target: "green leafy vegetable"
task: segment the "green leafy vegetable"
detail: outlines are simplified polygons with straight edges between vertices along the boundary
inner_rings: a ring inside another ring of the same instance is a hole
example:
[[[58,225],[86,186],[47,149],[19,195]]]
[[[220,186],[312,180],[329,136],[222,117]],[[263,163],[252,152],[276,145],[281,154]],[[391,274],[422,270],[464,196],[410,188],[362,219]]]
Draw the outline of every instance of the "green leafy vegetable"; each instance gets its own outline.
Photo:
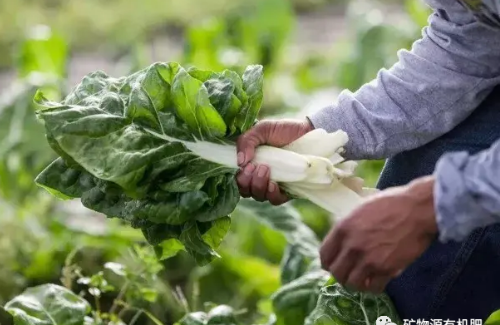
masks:
[[[311,265],[313,261],[310,257],[305,255],[301,253],[300,248],[297,244],[295,245],[288,245],[285,250],[284,255],[282,259],[281,266],[281,283],[286,284],[293,281],[297,279],[307,272]]]
[[[260,62],[267,71],[276,71],[279,65],[283,63],[282,55],[294,26],[294,13],[293,4],[286,0],[254,0],[232,8],[226,8],[224,15],[191,24],[186,28],[183,61],[211,69],[218,69],[228,67],[239,71],[247,62]]]
[[[236,325],[240,324],[237,320],[234,310],[230,307],[226,305],[220,305],[211,309],[208,313],[202,312],[195,312],[188,314],[175,325]]]
[[[354,293],[348,291],[337,283],[322,288],[316,307],[306,319],[305,325],[326,325],[349,324],[356,325],[375,324],[378,317],[383,316],[389,317],[393,323],[401,324],[400,318],[397,314],[393,305],[389,298],[386,294],[376,295],[356,292]]]
[[[183,141],[201,140],[214,143],[229,141],[252,126],[257,117],[262,99],[263,70],[261,66],[249,66],[242,77],[232,71],[214,72],[204,71],[193,68],[187,70],[176,63],[156,63],[127,77],[113,78],[99,71],[88,75],[60,103],[50,101],[39,91],[34,100],[42,107],[36,114],[44,122],[48,143],[60,156],[35,179],[37,183],[54,195],[62,199],[80,198],[84,206],[111,217],[119,218],[142,230],[148,242],[155,246],[158,257],[167,258],[184,249],[201,265],[207,264],[219,255],[215,251],[231,226],[229,216],[241,198],[234,177],[238,169],[208,161],[188,150]]]
[[[66,66],[68,54],[68,45],[65,39],[53,32],[48,26],[41,25],[37,25],[31,28],[26,38],[22,43],[20,47],[17,65],[18,75],[22,78],[26,77],[33,73],[50,75],[57,78],[65,76],[66,72]]]
[[[5,325],[12,325],[14,324],[14,320],[12,315],[6,311],[3,307],[0,307],[0,324]]]
[[[61,94],[61,80],[65,75],[67,59],[67,49],[63,39],[52,33],[48,26],[36,26],[31,28],[28,34],[20,41],[17,63],[15,67],[17,79],[12,82],[9,88],[0,94],[0,195],[4,200],[19,204],[24,203],[27,198],[32,198],[38,189],[33,187],[33,178],[45,168],[56,157],[43,137],[44,129],[34,116],[35,106],[32,99],[37,90],[41,88],[48,94],[54,98],[59,98]]]
[[[319,249],[320,243],[314,232],[304,224],[298,211],[290,204],[274,206],[269,203],[261,203],[247,199],[242,199],[237,207],[237,211],[246,216],[250,216],[284,234],[288,244],[281,262],[281,286],[271,297],[273,308],[275,314],[273,324],[280,325],[303,325],[306,318],[315,308],[320,292],[321,287],[331,280],[328,272],[321,270],[319,262]]]
[[[51,284],[47,284],[27,289],[24,293],[7,303],[4,308],[8,312],[13,316],[15,325],[57,325],[61,324],[68,325],[83,325],[85,316],[90,312],[90,306],[87,301],[63,287]]]
[[[242,199],[237,207],[237,211],[247,216],[255,218],[260,222],[284,234],[289,244],[295,247],[296,252],[308,258],[314,259],[319,257],[319,247],[320,243],[314,232],[302,222],[301,217],[297,210],[292,206],[288,204],[278,206],[274,206],[267,202],[263,203],[248,199]]]
[[[320,293],[321,287],[327,283],[330,278],[328,272],[320,270],[313,272],[309,272],[294,280],[284,285],[276,292],[272,295],[273,308],[276,315],[278,325],[303,325],[305,319],[314,309],[317,303]]]
[[[499,325],[500,323],[500,310],[497,310],[489,316],[485,323],[485,325]]]
[[[263,203],[248,199],[242,199],[237,208],[238,212],[246,216],[250,216],[257,219],[260,222],[284,234],[288,244],[282,259],[281,268],[281,283],[284,285],[298,278],[307,272],[319,270],[319,247],[320,243],[314,232],[302,222],[299,212],[291,205],[287,204],[279,206],[274,206],[269,203]]]
[[[15,203],[21,203],[34,192],[33,187],[33,179],[55,156],[43,137],[44,131],[43,126],[39,124],[34,115],[34,106],[31,99],[40,84],[36,85],[29,81],[25,81],[14,84],[0,96],[0,195],[5,199]]]

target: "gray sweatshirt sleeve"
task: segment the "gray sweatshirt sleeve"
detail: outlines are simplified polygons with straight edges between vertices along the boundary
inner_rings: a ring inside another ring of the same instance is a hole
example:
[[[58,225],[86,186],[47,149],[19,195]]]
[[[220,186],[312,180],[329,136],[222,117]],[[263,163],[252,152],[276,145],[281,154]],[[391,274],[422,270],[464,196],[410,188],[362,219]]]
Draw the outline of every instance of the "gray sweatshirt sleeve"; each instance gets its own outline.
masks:
[[[498,176],[500,172],[500,139],[491,148],[470,157],[466,152],[447,153],[441,158],[436,167],[435,174],[436,180],[434,189],[436,217],[441,241],[446,242],[451,240],[460,241],[464,239],[475,229],[500,222],[500,180]]]
[[[377,159],[389,157],[397,153],[415,148],[427,143],[451,130],[469,115],[500,81],[500,29],[490,28],[478,22],[471,13],[456,0],[429,0],[428,4],[434,9],[434,13],[429,17],[429,26],[423,29],[423,37],[413,44],[411,51],[402,50],[398,53],[399,61],[388,70],[383,69],[378,74],[376,79],[362,87],[354,93],[343,91],[334,105],[324,108],[308,117],[315,127],[333,131],[341,129],[347,132],[350,139],[345,151],[348,159]]]

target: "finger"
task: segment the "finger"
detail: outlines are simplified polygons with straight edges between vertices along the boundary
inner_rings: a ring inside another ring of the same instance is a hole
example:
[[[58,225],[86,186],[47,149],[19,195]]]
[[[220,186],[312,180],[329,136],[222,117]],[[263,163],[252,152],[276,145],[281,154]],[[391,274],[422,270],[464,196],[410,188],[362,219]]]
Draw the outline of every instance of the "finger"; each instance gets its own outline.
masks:
[[[265,165],[259,165],[254,172],[251,180],[250,189],[251,194],[254,199],[258,201],[265,201],[267,196],[269,180],[270,172],[269,168]]]
[[[352,272],[348,276],[346,283],[346,287],[353,288],[358,291],[368,291],[371,280],[370,275],[373,274],[371,269],[366,265],[359,263],[353,268]]]
[[[365,282],[364,288],[365,287],[364,291],[366,291],[370,292],[374,294],[380,294],[384,292],[387,285],[391,280],[393,278],[390,276],[372,276],[374,277],[369,277]]]
[[[250,189],[253,172],[255,171],[255,165],[251,164],[248,164],[239,172],[236,178],[239,189],[241,196],[246,197],[246,198],[251,196],[251,189]]]
[[[399,271],[392,272],[392,276],[384,275],[378,275],[374,273],[369,274],[365,280],[365,284],[364,286],[366,291],[376,294],[380,294],[385,291],[385,289],[391,280],[396,278],[400,276],[403,272],[403,270],[397,270]]]
[[[276,205],[281,205],[285,203],[289,200],[287,196],[282,193],[281,192],[279,187],[276,183],[272,182],[269,182],[268,186],[267,199],[271,204]]]
[[[336,225],[329,233],[324,240],[320,249],[320,258],[323,269],[328,270],[330,266],[336,258],[338,253],[340,252],[341,246],[342,241],[344,236],[344,231],[342,227]]]
[[[340,284],[344,285],[346,284],[350,274],[356,266],[356,264],[359,260],[358,256],[355,256],[350,252],[346,249],[342,249],[337,258],[333,262],[330,266],[329,271],[333,276]]]
[[[268,128],[268,123],[260,123],[239,137],[236,144],[237,150],[237,162],[240,167],[244,166],[254,159],[255,153],[256,148],[261,145],[265,144],[267,140]]]

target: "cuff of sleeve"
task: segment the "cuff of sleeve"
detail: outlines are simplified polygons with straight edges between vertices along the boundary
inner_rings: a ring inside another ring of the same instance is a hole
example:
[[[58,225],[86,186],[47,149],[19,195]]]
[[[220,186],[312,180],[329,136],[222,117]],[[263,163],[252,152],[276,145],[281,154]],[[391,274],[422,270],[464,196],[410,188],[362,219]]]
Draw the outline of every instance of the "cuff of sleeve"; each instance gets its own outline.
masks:
[[[367,159],[367,150],[365,136],[361,130],[352,119],[348,112],[342,111],[338,105],[332,105],[323,108],[316,112],[307,116],[307,117],[315,129],[320,128],[325,130],[328,132],[333,132],[340,130],[346,132],[349,137],[349,141],[345,147],[346,151],[344,155],[346,159],[353,160],[358,160]]]
[[[490,217],[489,213],[482,208],[477,202],[472,194],[469,190],[466,183],[466,168],[470,160],[470,156],[464,152],[445,154],[437,163],[435,171],[435,175],[436,179],[434,188],[436,219],[439,231],[439,240],[444,243],[451,241],[462,241],[474,230],[479,227],[484,223],[482,219]]]

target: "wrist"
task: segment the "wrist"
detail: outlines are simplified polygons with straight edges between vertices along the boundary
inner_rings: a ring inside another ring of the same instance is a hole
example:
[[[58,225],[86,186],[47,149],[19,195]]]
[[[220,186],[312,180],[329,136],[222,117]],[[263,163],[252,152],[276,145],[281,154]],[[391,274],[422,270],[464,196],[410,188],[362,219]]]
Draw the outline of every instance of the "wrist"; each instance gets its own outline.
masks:
[[[417,211],[418,217],[422,227],[426,234],[434,236],[438,233],[438,228],[435,215],[436,215],[435,208],[434,186],[435,180],[434,176],[425,176],[411,182],[407,187],[408,193],[411,197],[414,204],[414,209]]]

